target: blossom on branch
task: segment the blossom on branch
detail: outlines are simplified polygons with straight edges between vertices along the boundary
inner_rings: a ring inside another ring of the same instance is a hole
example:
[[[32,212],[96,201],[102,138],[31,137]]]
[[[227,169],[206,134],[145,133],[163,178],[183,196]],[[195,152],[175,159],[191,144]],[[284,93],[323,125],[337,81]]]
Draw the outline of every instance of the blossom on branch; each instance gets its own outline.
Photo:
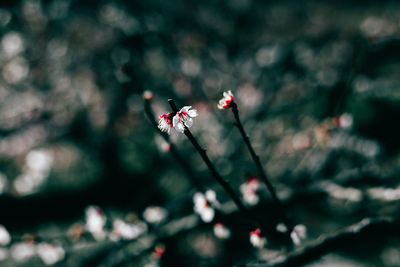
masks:
[[[211,190],[207,190],[205,194],[199,192],[195,193],[193,197],[194,205],[194,211],[198,214],[200,215],[201,219],[205,222],[210,222],[214,219],[215,213],[214,207],[212,206],[218,206],[219,204],[218,200],[216,199],[216,195],[215,191]]]
[[[247,204],[252,205],[256,205],[259,201],[258,191],[260,188],[260,184],[259,180],[255,177],[250,177],[247,181],[240,186],[240,190],[242,194],[243,198],[243,199]]]
[[[174,115],[174,113],[172,112],[170,113],[168,113],[160,115],[159,118],[158,128],[163,132],[168,132],[166,133],[170,134],[170,131],[173,126],[172,120]]]
[[[197,117],[198,113],[196,109],[192,109],[192,107],[190,106],[185,106],[182,108],[177,112],[174,112],[162,114],[159,118],[158,128],[163,132],[167,132],[169,135],[172,127],[173,128],[177,131],[183,133],[186,126],[186,128],[190,128],[193,124],[193,118]]]
[[[219,109],[229,109],[232,105],[233,104],[235,99],[230,89],[229,91],[225,92],[223,92],[223,98],[219,100],[219,101],[218,105],[217,105]]]
[[[265,245],[267,241],[263,234],[262,233],[260,228],[258,228],[253,231],[250,232],[250,242],[254,247],[259,248],[263,248]]]
[[[189,129],[193,124],[193,118],[197,117],[198,113],[196,109],[190,109],[193,107],[189,106],[184,106],[181,110],[177,112],[172,121],[174,129],[179,132],[183,133],[185,129],[185,125]]]

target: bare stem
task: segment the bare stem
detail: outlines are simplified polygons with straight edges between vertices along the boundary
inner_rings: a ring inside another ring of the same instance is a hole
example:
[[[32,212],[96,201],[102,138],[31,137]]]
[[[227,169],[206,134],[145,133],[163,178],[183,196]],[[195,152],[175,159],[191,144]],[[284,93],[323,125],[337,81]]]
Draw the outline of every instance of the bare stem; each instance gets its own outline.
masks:
[[[276,191],[272,184],[269,180],[261,164],[259,156],[255,152],[250,141],[249,137],[245,131],[240,119],[239,114],[238,108],[236,103],[232,103],[232,110],[234,117],[236,121],[235,125],[239,130],[244,141],[257,168],[261,179],[268,189],[271,195],[274,202],[278,208],[281,220],[289,228],[289,234],[293,227],[289,222],[286,215],[284,207],[282,203],[277,196]]]

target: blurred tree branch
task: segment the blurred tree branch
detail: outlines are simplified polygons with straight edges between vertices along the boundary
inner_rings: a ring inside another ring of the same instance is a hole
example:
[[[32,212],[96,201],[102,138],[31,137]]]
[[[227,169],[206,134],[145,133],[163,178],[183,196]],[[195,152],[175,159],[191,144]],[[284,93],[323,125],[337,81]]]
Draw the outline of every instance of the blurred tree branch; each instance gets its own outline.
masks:
[[[398,235],[400,222],[399,220],[386,217],[365,219],[344,229],[332,234],[328,234],[316,240],[308,245],[293,252],[287,256],[280,257],[275,260],[268,263],[264,262],[243,264],[237,266],[254,267],[280,267],[303,266],[303,265],[314,261],[329,253],[351,247],[360,245],[372,236],[389,236]]]

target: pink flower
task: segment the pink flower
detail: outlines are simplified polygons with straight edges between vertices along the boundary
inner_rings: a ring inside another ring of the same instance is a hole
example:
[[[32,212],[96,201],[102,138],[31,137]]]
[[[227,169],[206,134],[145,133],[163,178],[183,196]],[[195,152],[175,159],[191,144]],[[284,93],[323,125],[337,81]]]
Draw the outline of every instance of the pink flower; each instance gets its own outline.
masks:
[[[223,98],[219,100],[218,107],[220,109],[228,109],[232,106],[232,102],[233,104],[235,99],[231,91],[230,89],[229,91],[225,92],[223,92]]]
[[[177,112],[172,121],[173,127],[174,127],[176,131],[183,133],[185,129],[185,125],[189,129],[193,124],[193,118],[198,116],[198,114],[197,110],[193,109],[191,109],[191,106],[184,106],[181,110]]]
[[[158,128],[163,132],[168,132],[166,133],[170,134],[170,131],[173,126],[172,120],[173,120],[174,113],[172,112],[170,113],[168,113],[160,115],[159,118]]]
[[[250,232],[250,242],[253,246],[257,248],[261,248],[264,247],[267,241],[265,237],[263,235],[260,228],[258,228],[253,231]]]

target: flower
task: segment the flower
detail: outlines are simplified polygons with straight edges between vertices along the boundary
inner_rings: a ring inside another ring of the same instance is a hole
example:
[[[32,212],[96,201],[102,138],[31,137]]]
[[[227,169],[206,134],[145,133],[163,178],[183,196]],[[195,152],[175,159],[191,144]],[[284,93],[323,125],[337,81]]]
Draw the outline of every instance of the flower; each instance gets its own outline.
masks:
[[[219,100],[219,101],[218,105],[217,105],[219,109],[228,109],[232,106],[232,102],[233,104],[235,99],[231,91],[230,89],[229,91],[225,92],[223,92],[223,98]]]
[[[227,228],[224,224],[220,223],[216,223],[213,228],[214,234],[217,238],[222,239],[227,239],[231,236],[231,232],[229,228]]]
[[[106,233],[105,232],[104,227],[106,223],[106,218],[103,212],[99,207],[95,206],[89,206],[86,210],[86,222],[85,227],[87,231],[91,233],[96,240],[102,240],[106,237]]]
[[[168,132],[166,133],[170,134],[170,131],[173,126],[172,120],[174,115],[174,113],[172,112],[170,113],[168,113],[160,115],[159,118],[158,128],[163,132]]]
[[[141,222],[133,223],[127,223],[120,219],[115,219],[113,222],[113,229],[110,235],[110,239],[114,241],[117,241],[121,239],[126,240],[131,240],[135,239],[145,232],[147,231],[147,227],[145,223]]]
[[[41,243],[37,245],[37,253],[38,255],[46,265],[52,265],[64,259],[65,255],[65,251],[62,246],[46,243]]]
[[[248,181],[244,183],[240,186],[240,190],[243,196],[244,201],[248,204],[251,205],[256,205],[259,201],[259,197],[257,193],[260,187],[260,183],[258,179],[255,177],[250,177]]]
[[[201,219],[205,222],[211,222],[215,216],[215,212],[213,206],[218,206],[219,204],[216,198],[216,196],[215,192],[211,190],[207,190],[205,194],[201,193],[195,193],[193,197],[194,205],[194,211],[200,215]]]
[[[198,116],[198,113],[196,109],[191,109],[191,106],[184,106],[181,110],[177,112],[172,121],[173,127],[179,132],[183,133],[185,129],[185,125],[189,129],[193,124],[193,118]]]
[[[250,232],[250,242],[253,246],[257,248],[263,248],[267,241],[265,237],[263,235],[260,228],[255,229],[255,230]]]
[[[283,223],[279,223],[276,227],[276,230],[281,233],[286,233],[288,230],[287,226]]]
[[[2,225],[0,225],[0,246],[4,246],[9,244],[11,241],[11,237],[9,233],[6,228]]]
[[[151,207],[147,207],[143,213],[143,217],[148,223],[153,224],[158,224],[164,221],[166,218],[168,214],[167,210],[161,207],[157,206],[149,206]]]
[[[307,229],[305,225],[299,224],[294,227],[290,235],[293,242],[296,246],[298,246],[302,243],[300,242],[305,239],[307,235]]]

